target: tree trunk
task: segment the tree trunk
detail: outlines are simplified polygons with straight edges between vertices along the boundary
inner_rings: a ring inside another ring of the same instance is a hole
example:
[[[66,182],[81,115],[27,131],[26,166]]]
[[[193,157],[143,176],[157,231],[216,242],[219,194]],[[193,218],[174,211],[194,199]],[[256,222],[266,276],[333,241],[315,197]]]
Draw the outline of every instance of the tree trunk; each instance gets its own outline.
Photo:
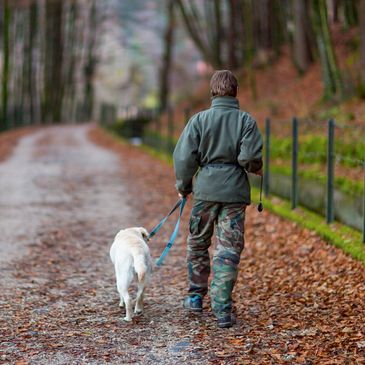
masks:
[[[339,10],[340,0],[333,0],[333,21],[334,23],[338,23],[339,21]]]
[[[63,120],[67,117],[69,121],[74,121],[75,117],[76,87],[75,70],[76,72],[76,62],[78,47],[80,47],[80,44],[78,44],[78,33],[77,21],[79,13],[78,5],[78,1],[73,1],[69,6],[67,14],[67,34],[64,35],[67,40],[67,52],[65,52],[65,85],[64,98],[65,96],[63,115]]]
[[[245,6],[245,1],[247,0],[238,0],[237,11],[237,21],[238,29],[237,27],[238,37],[236,43],[238,50],[237,58],[238,62],[241,66],[246,66],[246,58],[247,38],[246,29]]]
[[[45,14],[46,20],[46,36],[44,81],[45,81],[43,98],[42,119],[45,122],[61,122],[61,116],[63,97],[63,38],[62,33],[63,3],[59,0],[46,0],[46,10]]]
[[[54,5],[54,55],[52,75],[53,79],[53,91],[54,89],[53,97],[53,101],[52,105],[53,113],[52,112],[54,122],[61,122],[61,117],[63,102],[64,83],[63,80],[63,51],[64,53],[63,44],[62,24],[63,20],[63,1],[55,1],[53,7]]]
[[[171,72],[172,64],[172,59],[174,39],[175,20],[174,9],[174,0],[166,0],[167,19],[167,23],[164,35],[164,50],[162,58],[162,62],[160,72],[160,111],[165,111],[168,105],[169,93],[169,81]]]
[[[31,52],[29,38],[30,11],[30,7],[23,10],[21,27],[23,28],[20,36],[23,44],[22,70],[21,81],[22,86],[20,103],[22,120],[22,124],[30,124],[30,104],[29,83],[29,79],[28,75],[30,74],[29,63],[30,56]]]
[[[341,77],[337,64],[332,44],[328,23],[326,3],[325,0],[312,0],[312,12],[311,16],[314,30],[317,42],[322,70],[324,85],[324,99],[341,99],[343,96],[343,89]]]
[[[97,1],[93,0],[91,5],[89,23],[89,37],[87,45],[87,56],[86,63],[84,69],[85,86],[84,91],[84,100],[83,121],[90,121],[92,117],[93,112],[94,100],[94,89],[93,80],[95,72],[97,62],[95,53],[97,30],[97,13],[96,2]]]
[[[3,10],[3,64],[2,87],[2,113],[0,121],[0,130],[5,130],[9,127],[8,118],[8,94],[9,72],[9,39],[10,17],[10,10],[8,0],[4,0],[3,5],[4,9]]]
[[[28,79],[29,110],[29,120],[32,125],[35,121],[35,103],[36,83],[37,83],[33,61],[33,55],[35,46],[35,41],[37,30],[37,23],[38,5],[35,1],[30,4],[29,35],[29,41],[28,39],[29,44],[28,63],[28,75],[26,76]]]
[[[218,69],[222,69],[222,57],[221,53],[222,33],[222,19],[221,15],[222,13],[221,8],[221,4],[220,0],[214,0],[214,9],[215,29],[215,33],[214,52],[214,56],[216,60],[216,64]]]
[[[242,13],[242,20],[244,27],[244,32],[246,43],[244,49],[244,57],[247,74],[248,83],[251,93],[253,99],[257,101],[257,88],[255,75],[253,65],[255,52],[254,43],[254,18],[252,17],[252,13],[254,5],[252,0],[240,0],[241,9]]]
[[[343,3],[345,24],[346,28],[350,28],[356,26],[358,23],[358,17],[357,13],[356,0],[344,0]]]
[[[272,45],[276,59],[280,56],[281,52],[281,48],[284,43],[286,35],[285,34],[287,21],[286,23],[285,11],[282,10],[283,4],[282,0],[272,0],[272,41],[273,45]]]
[[[263,65],[268,63],[270,54],[273,47],[273,37],[272,26],[273,20],[272,9],[273,5],[272,0],[256,0],[253,5],[252,10],[251,16],[253,17],[254,38],[254,42],[256,53],[256,59],[258,63]]]
[[[205,61],[211,65],[215,68],[220,68],[220,61],[216,57],[216,49],[214,52],[214,47],[205,40],[203,36],[203,31],[200,24],[202,16],[198,11],[193,1],[190,2],[190,9],[186,6],[184,4],[182,0],[176,0],[178,7],[180,11],[187,31],[198,50],[200,51]]]
[[[237,60],[236,52],[237,28],[237,0],[229,0],[229,20],[228,25],[229,23],[228,30],[228,56],[229,58],[228,63],[228,67],[233,70],[237,68],[238,65]]]
[[[310,42],[309,31],[310,23],[308,15],[308,0],[294,0],[294,40],[293,44],[294,62],[300,73],[306,72],[309,66],[313,59],[310,46]]]
[[[360,0],[359,3],[359,19],[360,27],[359,25],[360,43],[360,66],[361,82],[364,88],[365,86],[365,0]]]

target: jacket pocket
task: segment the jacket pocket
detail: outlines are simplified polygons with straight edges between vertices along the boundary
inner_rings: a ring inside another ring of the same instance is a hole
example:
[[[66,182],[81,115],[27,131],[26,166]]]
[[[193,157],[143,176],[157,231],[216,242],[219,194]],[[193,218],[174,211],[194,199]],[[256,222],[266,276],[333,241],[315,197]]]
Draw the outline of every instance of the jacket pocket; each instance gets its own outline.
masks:
[[[195,235],[199,234],[200,230],[200,228],[201,216],[191,216],[189,224],[189,230],[190,234]]]

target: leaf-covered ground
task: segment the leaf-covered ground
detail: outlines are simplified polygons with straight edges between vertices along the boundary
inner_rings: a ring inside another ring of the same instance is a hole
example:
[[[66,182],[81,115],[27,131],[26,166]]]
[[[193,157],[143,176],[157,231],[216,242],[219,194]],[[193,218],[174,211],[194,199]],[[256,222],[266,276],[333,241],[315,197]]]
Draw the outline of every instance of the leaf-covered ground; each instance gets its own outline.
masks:
[[[122,321],[123,311],[119,309],[113,271],[108,255],[111,240],[119,228],[134,225],[143,225],[149,230],[165,215],[177,199],[171,167],[136,148],[121,144],[98,128],[67,126],[38,131],[31,141],[28,136],[20,143],[11,159],[5,162],[9,169],[22,160],[20,154],[27,153],[26,164],[35,168],[26,184],[33,184],[39,194],[28,203],[35,209],[20,223],[24,226],[36,224],[37,229],[28,236],[14,232],[18,256],[1,260],[0,362],[26,364],[287,364],[365,364],[365,268],[310,232],[266,212],[259,214],[253,206],[247,210],[246,245],[242,258],[239,277],[234,294],[238,324],[230,329],[218,329],[209,308],[209,298],[204,302],[204,313],[198,316],[187,313],[180,305],[186,289],[185,248],[189,206],[185,213],[180,235],[161,269],[154,271],[152,284],[147,288],[145,313],[130,324]],[[175,222],[172,218],[162,233],[151,241],[152,256],[158,257]],[[1,210],[13,206],[23,209],[20,201],[0,200]],[[86,140],[87,132],[91,141],[102,147],[97,147]]]

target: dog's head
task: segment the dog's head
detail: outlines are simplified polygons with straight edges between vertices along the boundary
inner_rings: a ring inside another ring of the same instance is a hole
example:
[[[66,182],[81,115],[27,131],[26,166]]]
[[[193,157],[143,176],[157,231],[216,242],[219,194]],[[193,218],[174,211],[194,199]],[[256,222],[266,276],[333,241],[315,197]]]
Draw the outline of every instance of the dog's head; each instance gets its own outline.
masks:
[[[138,229],[141,234],[143,239],[147,242],[149,241],[149,234],[147,230],[143,227],[139,227]]]

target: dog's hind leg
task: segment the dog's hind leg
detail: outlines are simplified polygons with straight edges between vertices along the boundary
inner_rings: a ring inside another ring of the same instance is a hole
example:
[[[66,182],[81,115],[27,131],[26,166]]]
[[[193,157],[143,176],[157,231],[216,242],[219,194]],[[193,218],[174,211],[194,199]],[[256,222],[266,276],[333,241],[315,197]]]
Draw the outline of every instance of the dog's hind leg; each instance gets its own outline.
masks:
[[[126,315],[123,319],[126,321],[131,321],[132,319],[132,301],[129,294],[128,290],[128,286],[124,285],[126,283],[118,283],[118,291],[120,295],[120,302],[119,304],[122,308],[125,304]]]
[[[144,306],[144,299],[145,281],[145,277],[143,274],[140,278],[140,275],[138,275],[138,289],[136,303],[134,312],[137,314],[141,314],[143,312]]]
[[[128,289],[131,283],[133,277],[131,273],[129,272],[124,271],[120,271],[119,273],[118,271],[117,282],[117,287],[120,297],[120,301],[119,305],[124,306],[125,304],[126,315],[124,318],[125,321],[131,321],[132,319],[132,301],[129,294]]]
[[[122,293],[123,293],[124,289],[124,285],[121,280],[119,275],[117,275],[117,288],[120,298],[119,306],[122,307],[124,307],[124,301]]]
[[[123,319],[128,322],[132,320],[132,301],[128,292],[128,290],[125,290],[124,294],[123,292],[123,298],[125,305],[126,312],[126,316]]]

